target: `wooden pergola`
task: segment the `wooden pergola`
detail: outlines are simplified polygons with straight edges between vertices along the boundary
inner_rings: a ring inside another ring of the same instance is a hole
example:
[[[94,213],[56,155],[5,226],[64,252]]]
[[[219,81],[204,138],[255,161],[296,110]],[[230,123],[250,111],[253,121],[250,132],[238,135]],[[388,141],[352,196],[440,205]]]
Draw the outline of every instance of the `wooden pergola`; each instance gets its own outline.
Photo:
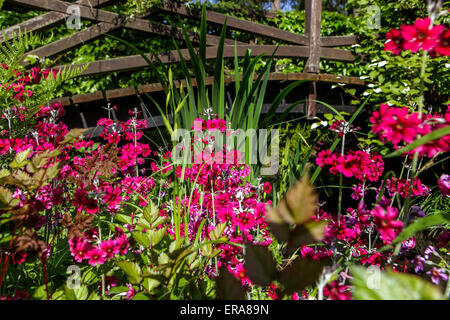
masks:
[[[334,83],[341,83],[364,86],[366,82],[356,77],[340,76],[320,73],[319,65],[320,59],[347,62],[353,62],[355,58],[351,51],[333,48],[356,44],[356,36],[338,36],[320,37],[322,5],[321,0],[306,0],[305,23],[305,34],[297,34],[269,26],[207,10],[206,19],[208,23],[221,26],[227,18],[227,27],[232,29],[284,43],[275,53],[276,58],[304,58],[308,60],[302,73],[270,73],[269,81],[311,80],[308,101],[304,109],[308,117],[314,117],[318,111],[315,102],[317,95],[316,86],[317,82]],[[192,9],[174,1],[167,1],[158,8],[154,8],[130,21],[120,15],[101,9],[105,6],[113,4],[118,0],[80,0],[73,2],[54,0],[6,0],[6,2],[50,11],[2,31],[8,36],[20,29],[22,32],[41,31],[65,22],[68,17],[69,6],[78,5],[81,18],[97,22],[93,25],[64,38],[38,48],[28,53],[43,57],[50,57],[73,49],[116,29],[125,28],[147,32],[154,35],[184,40],[183,32],[180,28],[151,20],[152,14],[162,12],[197,19],[201,19],[201,10]],[[140,94],[161,91],[163,87],[158,83],[142,85],[138,87],[121,88],[54,99],[52,102],[60,101],[65,106],[124,97]],[[139,55],[134,55],[91,62],[81,76],[90,76],[148,68],[147,62]],[[256,45],[230,39],[225,39],[224,58],[234,58],[236,41],[238,57],[242,57],[249,48],[253,57],[260,54],[271,55],[275,49],[276,45]],[[206,59],[215,59],[219,37],[208,34],[206,40],[207,46]],[[165,64],[176,63],[180,61],[177,51],[158,53],[158,58]],[[191,42],[198,43],[199,33],[188,31]],[[181,53],[185,59],[189,60],[188,49],[182,49]],[[147,54],[150,61],[157,61],[153,54]],[[227,77],[225,81],[229,83],[234,81],[234,77]],[[212,78],[207,78],[206,84],[212,84]],[[0,43],[4,41],[3,33],[0,37]],[[28,63],[23,61],[23,66]]]

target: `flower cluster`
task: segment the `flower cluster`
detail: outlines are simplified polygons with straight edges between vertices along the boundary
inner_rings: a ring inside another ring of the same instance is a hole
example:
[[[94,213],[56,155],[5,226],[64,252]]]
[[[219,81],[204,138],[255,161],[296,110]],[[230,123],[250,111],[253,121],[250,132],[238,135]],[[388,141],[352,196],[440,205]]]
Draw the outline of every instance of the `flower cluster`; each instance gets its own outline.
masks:
[[[423,136],[441,128],[448,126],[450,122],[450,105],[444,116],[438,114],[432,115],[426,115],[422,117],[416,112],[410,113],[406,107],[399,108],[395,107],[390,107],[386,104],[381,104],[379,110],[372,113],[370,121],[373,125],[372,132],[378,135],[381,141],[390,141],[397,147],[402,143],[412,143],[419,135]],[[450,151],[450,135],[446,135],[440,139],[429,142],[414,149],[413,152],[417,152],[421,155],[431,157],[440,152],[446,152]]]
[[[346,154],[342,155],[341,154],[333,153],[329,150],[324,150],[319,152],[315,163],[322,168],[326,165],[330,166],[329,171],[330,173],[335,174],[342,173],[344,176],[349,178],[353,177],[361,181],[377,181],[382,174],[384,169],[384,163],[381,156],[375,152],[370,153],[360,150],[354,151],[350,151]]]
[[[434,56],[438,54],[445,56],[450,56],[450,29],[445,27],[444,25],[438,25],[432,26],[430,18],[427,17],[423,19],[417,19],[413,25],[403,25],[398,29],[391,29],[386,35],[385,51],[391,51],[393,54],[398,55],[405,50],[409,50],[412,52],[416,52],[421,49],[430,52],[430,55]]]
[[[98,240],[98,232],[96,228],[90,229],[84,233],[82,238],[76,236],[69,240],[70,251],[75,260],[80,263],[87,259],[90,265],[94,266],[103,264],[107,261],[114,258],[117,255],[124,255],[127,253],[129,246],[128,238],[123,233],[119,233],[115,239],[110,239],[104,240],[97,244],[95,244]]]
[[[403,226],[403,221],[396,220],[398,216],[398,211],[396,208],[388,206],[388,207],[378,206],[371,211],[372,216],[380,234],[380,238],[387,243],[391,243],[398,233],[402,230]]]
[[[394,177],[386,180],[386,187],[389,194],[391,196],[395,195],[396,193],[405,198],[408,197],[411,181],[410,179],[399,179]],[[429,189],[426,185],[422,184],[419,178],[415,178],[412,182],[411,192],[411,196],[423,196],[429,193]]]

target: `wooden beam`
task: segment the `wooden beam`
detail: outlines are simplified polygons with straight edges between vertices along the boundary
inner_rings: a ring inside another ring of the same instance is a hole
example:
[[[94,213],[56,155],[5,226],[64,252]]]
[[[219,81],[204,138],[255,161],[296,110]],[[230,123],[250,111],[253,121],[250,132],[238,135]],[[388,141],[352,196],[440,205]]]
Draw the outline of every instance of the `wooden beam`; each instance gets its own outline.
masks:
[[[308,38],[304,35],[298,34],[273,27],[229,16],[212,11],[208,10],[206,12],[206,21],[216,24],[223,25],[227,18],[227,27],[237,30],[243,31],[252,34],[269,38],[276,40],[281,40],[292,44],[305,45],[309,45]],[[164,11],[198,19],[201,17],[201,10],[197,9],[191,9],[175,1],[165,1],[163,5],[159,8]],[[327,47],[352,45],[356,43],[356,37],[352,35],[350,36],[338,36],[324,37],[320,38],[320,45]]]
[[[118,14],[81,5],[79,5],[80,11],[80,16],[90,20],[103,22],[115,25],[119,27],[123,26],[132,29],[170,37],[174,37],[180,39],[184,39],[182,29],[174,26],[169,26],[139,18],[131,21],[126,21],[124,17]],[[40,9],[46,9],[65,14],[72,3],[56,0],[9,0],[10,2],[24,5]],[[207,45],[213,46],[218,44],[219,40],[219,36],[210,35],[206,36]],[[194,32],[188,32],[191,41],[198,42],[200,37],[198,33]],[[225,40],[227,44],[234,44],[234,40],[229,39]]]
[[[130,56],[103,60],[92,62],[81,76],[87,76],[103,74],[113,72],[118,72],[129,71],[148,67],[147,62],[139,55]],[[243,57],[248,49],[252,50],[250,55],[255,56],[260,54],[271,55],[277,49],[274,57],[291,58],[303,58],[309,56],[309,47],[303,46],[282,46],[278,47],[273,45],[246,45],[244,46],[237,46],[237,53],[238,57]],[[344,50],[329,48],[320,48],[320,57],[327,60],[346,61],[353,61],[354,57],[351,52]],[[175,63],[180,61],[177,50],[173,50],[162,54],[158,54],[159,59],[166,64]],[[234,53],[235,47],[226,45],[224,48],[223,58],[234,58]],[[217,47],[208,47],[206,50],[206,59],[215,59],[217,55]],[[182,49],[181,52],[185,60],[189,60],[189,53],[187,49]],[[77,67],[85,65],[83,64],[60,66],[55,67],[56,69],[60,68]],[[146,54],[150,61],[156,63],[156,59],[150,54]]]
[[[106,90],[105,93],[99,92],[82,95],[72,96],[73,101],[68,97],[53,99],[51,103],[61,102],[63,106],[69,106],[76,102],[79,103],[96,101],[105,99],[108,100],[132,96],[137,94],[148,93],[163,91],[163,86],[159,83],[153,83],[140,86],[137,88],[131,87]],[[283,73],[270,73],[268,80],[271,81],[288,81],[307,80],[328,83],[341,83],[360,86],[365,86],[366,82],[357,77],[340,76],[329,74],[292,73],[285,74]],[[235,81],[234,75],[225,77],[225,83],[228,84]],[[214,80],[213,77],[208,77],[204,80],[206,85],[212,85]],[[174,81],[177,88],[180,86],[180,81]],[[193,86],[197,85],[196,79],[192,79]],[[181,79],[181,83],[186,87],[186,81]],[[256,80],[257,75],[255,75]]]
[[[44,14],[28,20],[3,30],[9,39],[13,33],[17,34],[20,29],[24,33],[33,31],[37,31],[45,29],[64,22],[68,15],[69,14],[58,12],[49,12]],[[89,5],[90,1],[93,7],[99,7],[106,4],[113,0],[79,0],[72,4]],[[4,37],[3,32],[0,35],[0,43],[5,41]]]
[[[206,12],[206,20],[214,24],[223,25],[226,21],[229,28],[277,40],[282,40],[290,43],[302,45],[308,45],[308,39],[303,35],[293,33],[269,26],[246,20],[236,18],[212,11],[208,10]],[[159,8],[164,11],[195,18],[201,18],[201,10],[188,8],[181,4],[174,1],[172,2],[164,1],[166,2]]]
[[[94,39],[104,34],[117,28],[117,26],[112,24],[102,22],[87,28],[74,34],[41,47],[31,51],[25,54],[24,57],[31,54],[36,55],[40,57],[49,57],[58,53],[60,53],[72,48],[76,47]],[[23,65],[27,65],[30,63],[22,59],[21,64]]]

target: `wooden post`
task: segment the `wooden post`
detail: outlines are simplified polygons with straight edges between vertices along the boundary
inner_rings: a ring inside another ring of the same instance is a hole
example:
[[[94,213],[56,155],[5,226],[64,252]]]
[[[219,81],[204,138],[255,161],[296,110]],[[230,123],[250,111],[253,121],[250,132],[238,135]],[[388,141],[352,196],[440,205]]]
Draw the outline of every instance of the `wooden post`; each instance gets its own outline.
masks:
[[[322,4],[321,0],[306,0],[305,9],[305,34],[308,38],[309,42],[309,57],[305,68],[305,72],[317,73],[319,72],[320,50],[321,16],[322,8]]]
[[[305,7],[305,34],[308,38],[309,42],[309,56],[305,66],[305,72],[310,73],[319,73],[321,42],[320,38],[321,28],[322,0],[306,0]],[[315,100],[317,99],[316,92],[316,82],[311,82],[306,113],[308,119],[311,119],[316,116],[316,104]]]

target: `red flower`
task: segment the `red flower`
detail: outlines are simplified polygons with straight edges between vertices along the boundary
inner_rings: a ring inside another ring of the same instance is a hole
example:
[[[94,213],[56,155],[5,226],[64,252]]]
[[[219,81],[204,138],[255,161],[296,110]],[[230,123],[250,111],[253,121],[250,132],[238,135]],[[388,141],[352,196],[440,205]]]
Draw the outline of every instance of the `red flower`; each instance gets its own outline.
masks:
[[[101,265],[107,260],[107,258],[106,253],[102,250],[98,248],[94,248],[87,252],[87,258],[90,260],[88,261],[92,266]]]
[[[349,290],[350,288],[351,287],[344,285],[341,284],[336,280],[328,284],[324,287],[323,292],[324,297],[327,297],[332,300],[351,300],[351,294]]]
[[[270,183],[269,182],[265,182],[263,185],[263,188],[264,192],[269,194],[272,191],[272,187]]]
[[[376,225],[380,234],[380,238],[387,243],[391,243],[399,232],[400,232],[403,227],[403,222],[396,219],[398,215],[398,209],[391,207],[384,208],[379,206],[370,212],[374,218],[374,222]]]
[[[392,29],[386,34],[386,38],[389,40],[385,43],[385,51],[392,51],[394,55],[399,55],[404,49],[404,45],[405,41],[399,29]]]
[[[401,25],[401,34],[406,41],[404,45],[405,49],[409,49],[413,52],[417,52],[420,49],[424,50],[429,51],[436,47],[439,41],[439,37],[444,27],[443,25],[433,26],[435,27],[430,28],[430,20],[428,17],[424,19],[417,19],[413,25]]]
[[[445,29],[441,34],[437,46],[435,47],[435,51],[441,55],[444,56],[450,56],[450,29]]]

